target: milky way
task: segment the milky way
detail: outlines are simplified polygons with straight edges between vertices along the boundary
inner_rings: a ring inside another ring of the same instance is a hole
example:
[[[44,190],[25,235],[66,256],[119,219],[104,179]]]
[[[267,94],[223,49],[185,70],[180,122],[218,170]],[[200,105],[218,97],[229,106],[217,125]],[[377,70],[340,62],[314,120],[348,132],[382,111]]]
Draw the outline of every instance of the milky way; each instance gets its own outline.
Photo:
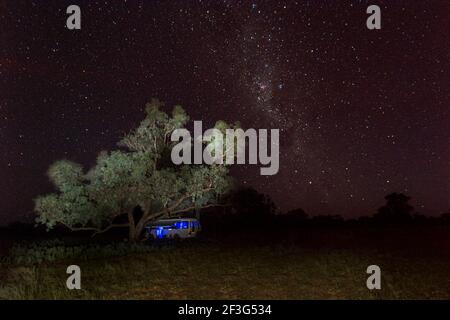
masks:
[[[245,128],[280,128],[280,171],[276,176],[264,177],[259,175],[259,166],[234,167],[231,172],[239,184],[250,186],[271,196],[281,211],[301,207],[311,214],[341,214],[346,217],[374,213],[388,192],[403,192],[411,196],[416,209],[425,214],[438,214],[450,209],[449,120],[449,62],[448,19],[450,13],[447,1],[372,1],[382,9],[382,30],[366,29],[367,1],[62,1],[52,3],[33,1],[23,2],[2,0],[0,4],[0,137],[1,194],[0,223],[32,217],[32,198],[52,190],[45,173],[49,165],[57,159],[66,158],[80,162],[87,167],[94,163],[98,151],[114,148],[116,141],[142,119],[145,103],[155,96],[168,105],[182,104],[194,120],[203,120],[207,127],[220,118],[230,122],[240,121]],[[82,30],[70,31],[65,28],[67,6],[76,3],[82,12]]]

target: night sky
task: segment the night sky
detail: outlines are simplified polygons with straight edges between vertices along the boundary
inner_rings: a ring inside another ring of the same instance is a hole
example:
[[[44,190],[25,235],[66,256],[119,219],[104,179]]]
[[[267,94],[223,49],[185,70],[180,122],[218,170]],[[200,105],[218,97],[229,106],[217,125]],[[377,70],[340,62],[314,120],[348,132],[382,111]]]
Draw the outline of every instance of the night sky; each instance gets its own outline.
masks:
[[[450,1],[247,1],[227,0],[205,1],[30,1],[0,0],[0,224],[32,217],[33,197],[53,190],[45,174],[50,164],[57,159],[66,158],[88,166],[94,164],[98,151],[115,148],[116,141],[143,119],[145,103],[154,96],[166,102],[168,112],[173,104],[182,104],[193,120],[203,120],[205,128],[211,127],[216,120],[241,121],[244,128],[280,128],[280,172],[273,176],[259,176],[259,166],[234,166],[232,173],[239,183],[269,194],[282,211],[300,207],[310,214],[340,214],[346,217],[373,214],[389,192],[403,192],[413,197],[413,204],[420,213],[431,215],[446,212],[450,207],[450,97],[449,93],[450,75]],[[71,31],[66,28],[66,7],[71,4],[80,5],[82,14],[82,30]],[[382,8],[382,30],[366,29],[366,7],[375,3]]]

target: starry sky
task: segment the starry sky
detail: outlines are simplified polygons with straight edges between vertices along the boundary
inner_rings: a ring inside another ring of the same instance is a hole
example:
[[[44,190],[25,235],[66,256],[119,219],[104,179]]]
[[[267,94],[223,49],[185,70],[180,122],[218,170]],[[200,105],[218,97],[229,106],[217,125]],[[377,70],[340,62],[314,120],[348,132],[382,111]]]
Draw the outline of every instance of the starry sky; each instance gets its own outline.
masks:
[[[64,157],[90,167],[99,151],[113,148],[122,135],[139,124],[146,102],[155,96],[170,105],[182,104],[194,120],[203,120],[205,129],[220,119],[232,122],[239,120],[245,128],[280,128],[280,170],[276,176],[260,176],[258,166],[234,166],[231,173],[240,184],[270,195],[280,209],[284,211],[300,207],[310,214],[340,214],[347,218],[374,213],[389,192],[403,192],[413,197],[413,204],[420,213],[431,215],[446,212],[450,207],[450,107],[449,85],[450,57],[449,25],[450,7],[449,1],[326,1],[243,1],[239,0],[101,1],[26,1],[0,0],[0,224],[32,217],[33,197],[53,190],[45,174],[49,164]],[[82,30],[71,31],[66,28],[66,8],[73,3],[81,6]],[[382,30],[366,29],[366,8],[371,4],[380,5],[382,12]]]

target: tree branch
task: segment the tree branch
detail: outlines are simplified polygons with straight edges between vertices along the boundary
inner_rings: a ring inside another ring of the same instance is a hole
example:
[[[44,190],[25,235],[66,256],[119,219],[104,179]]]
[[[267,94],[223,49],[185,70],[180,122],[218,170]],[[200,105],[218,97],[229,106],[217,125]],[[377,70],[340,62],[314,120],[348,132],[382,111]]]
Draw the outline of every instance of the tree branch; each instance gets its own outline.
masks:
[[[84,227],[76,228],[72,227],[61,221],[58,222],[61,224],[72,231],[96,231],[100,230],[98,228],[90,227]]]
[[[180,198],[175,204],[168,208],[165,208],[162,210],[152,214],[147,213],[144,217],[142,217],[139,223],[142,221],[143,223],[144,224],[153,219],[163,215],[164,213],[171,212],[181,205],[183,201],[192,196],[192,194],[186,194]],[[173,212],[175,213],[179,213],[184,212],[195,209],[194,205],[193,207],[188,208]],[[200,191],[205,192],[212,190],[214,189],[210,187],[207,188]],[[209,206],[200,207],[203,208],[215,206],[218,206],[216,205],[207,205]]]
[[[202,206],[197,209],[203,209],[211,207],[225,207],[229,205],[215,204],[207,204],[209,205]],[[182,209],[172,212],[174,214],[190,211],[195,209],[198,207],[192,206],[191,207],[187,207],[189,208]]]
[[[83,227],[75,228],[68,225],[61,221],[59,223],[63,225],[67,228],[74,232],[79,231],[94,231],[93,235],[92,233],[92,237],[93,237],[98,234],[103,233],[110,229],[117,227],[127,227],[130,225],[128,224],[112,224],[107,227],[103,229],[92,227]]]

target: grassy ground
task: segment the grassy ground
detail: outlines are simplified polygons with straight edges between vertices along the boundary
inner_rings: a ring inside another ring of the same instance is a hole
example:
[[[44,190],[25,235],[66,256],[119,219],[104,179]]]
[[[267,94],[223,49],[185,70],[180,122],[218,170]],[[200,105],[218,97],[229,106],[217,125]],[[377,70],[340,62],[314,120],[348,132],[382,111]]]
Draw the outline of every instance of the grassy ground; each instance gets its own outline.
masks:
[[[158,250],[154,252],[107,259],[94,259],[86,261],[69,261],[31,266],[3,266],[0,270],[0,298],[7,299],[420,299],[450,299],[450,261],[448,257],[429,255],[412,256],[408,254],[399,254],[376,249],[316,248],[306,248],[300,245],[265,245],[197,244]],[[67,265],[74,263],[80,265],[82,272],[82,289],[69,291],[65,286]],[[382,290],[369,291],[366,286],[366,267],[372,264],[380,265],[382,272]]]

